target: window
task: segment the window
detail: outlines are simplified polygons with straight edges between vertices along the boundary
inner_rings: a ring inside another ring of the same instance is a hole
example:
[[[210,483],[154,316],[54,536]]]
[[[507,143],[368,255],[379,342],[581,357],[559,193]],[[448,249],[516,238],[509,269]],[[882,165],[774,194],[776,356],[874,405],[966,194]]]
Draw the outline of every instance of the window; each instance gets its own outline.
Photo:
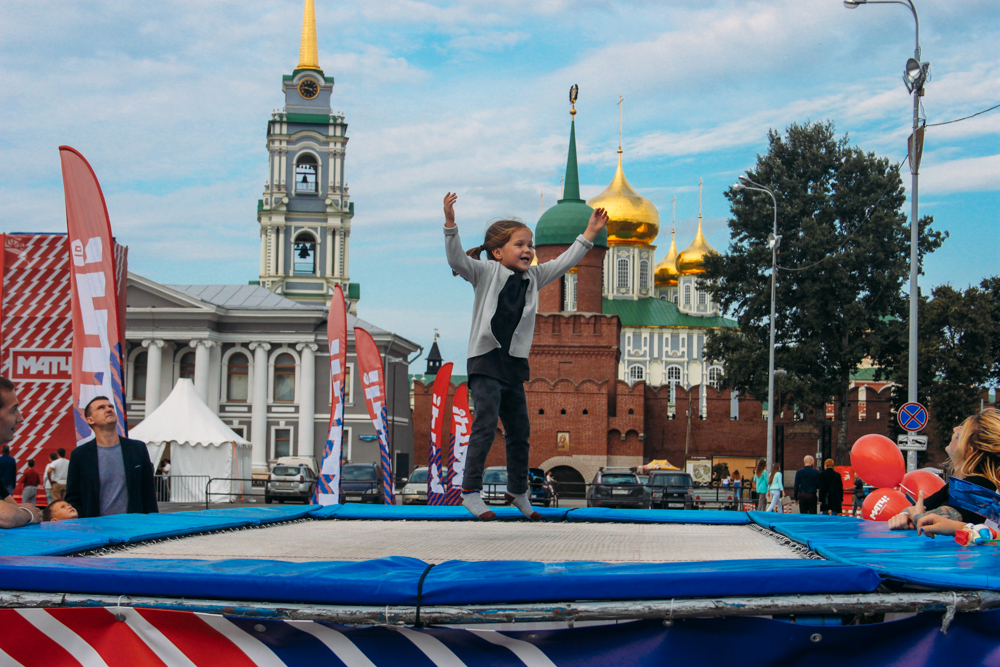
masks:
[[[699,305],[705,305],[707,302],[707,295],[705,291],[699,289],[697,298]]]
[[[685,306],[692,306],[692,298],[691,289],[692,289],[690,284],[686,284],[684,287],[684,297],[683,301]]]
[[[278,458],[290,456],[291,448],[291,429],[280,428],[274,430],[275,458]]]
[[[667,370],[666,376],[669,387],[669,402],[676,403],[676,388],[681,381],[682,374],[680,366],[669,366]]]
[[[141,352],[134,357],[133,364],[133,372],[132,395],[133,400],[145,400],[146,396],[147,362],[148,357],[146,352]]]
[[[539,409],[538,415],[544,415],[544,409]]]
[[[235,353],[228,358],[227,373],[226,396],[228,401],[240,401],[244,402],[248,400],[248,396],[249,384],[248,380],[249,368],[249,359],[244,353]]]
[[[301,155],[296,163],[295,174],[295,194],[317,194],[317,180],[318,166],[315,157],[309,154]]]
[[[708,372],[708,383],[716,389],[718,390],[720,386],[721,368],[717,367],[711,367]]]
[[[628,414],[631,415],[635,414],[634,413],[634,409],[633,408],[629,408],[628,410]]]
[[[649,269],[649,264],[648,260],[641,260],[640,263],[639,288],[642,290],[648,289],[649,285],[648,277]]]
[[[563,309],[566,311],[576,311],[577,295],[577,274],[572,272],[564,275],[564,305]]]
[[[583,409],[582,414],[584,415],[588,415],[588,411],[587,409]]]
[[[344,396],[345,404],[353,404],[352,395],[353,395],[352,388],[352,376],[353,364],[346,364],[344,383]]]
[[[274,378],[273,401],[293,402],[295,398],[295,361],[293,355],[286,353],[282,353],[277,356],[274,362]]]
[[[293,244],[293,270],[295,275],[314,275],[316,271],[316,243],[314,237],[306,232],[297,234]]]
[[[645,375],[644,372],[644,366],[637,364],[629,367],[629,381],[634,382],[644,380]]]
[[[630,272],[629,269],[629,260],[626,258],[621,258],[617,260],[617,287],[620,288],[628,289],[630,284],[629,277]]]
[[[241,437],[246,438],[246,426],[230,426],[230,429],[235,433]]]
[[[674,291],[672,298],[673,303],[676,304],[678,303],[678,294],[675,292]]]
[[[195,373],[195,362],[196,356],[194,352],[188,352],[181,356],[180,365],[180,370],[179,377],[182,378],[194,379]]]

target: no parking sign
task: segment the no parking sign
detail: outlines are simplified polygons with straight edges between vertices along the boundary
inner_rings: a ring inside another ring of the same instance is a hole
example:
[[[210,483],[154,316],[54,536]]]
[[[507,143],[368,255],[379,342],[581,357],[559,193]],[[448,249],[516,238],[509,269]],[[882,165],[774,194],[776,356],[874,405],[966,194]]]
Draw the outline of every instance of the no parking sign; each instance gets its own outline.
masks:
[[[926,408],[922,405],[916,402],[910,402],[902,406],[897,414],[897,420],[901,428],[911,433],[919,432],[926,426],[929,418],[929,414]]]

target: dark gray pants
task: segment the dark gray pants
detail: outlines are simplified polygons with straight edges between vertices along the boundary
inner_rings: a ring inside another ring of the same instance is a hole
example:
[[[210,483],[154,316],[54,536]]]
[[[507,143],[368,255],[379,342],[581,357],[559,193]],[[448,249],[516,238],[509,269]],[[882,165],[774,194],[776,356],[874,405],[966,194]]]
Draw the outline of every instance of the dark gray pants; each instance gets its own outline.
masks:
[[[482,490],[483,484],[482,479],[487,457],[495,437],[498,419],[502,422],[505,431],[506,455],[508,478],[507,488],[509,492],[519,494],[528,491],[529,448],[530,426],[523,384],[510,385],[490,377],[479,375],[471,375],[468,382],[475,406],[475,417],[470,436],[462,488],[466,490]]]

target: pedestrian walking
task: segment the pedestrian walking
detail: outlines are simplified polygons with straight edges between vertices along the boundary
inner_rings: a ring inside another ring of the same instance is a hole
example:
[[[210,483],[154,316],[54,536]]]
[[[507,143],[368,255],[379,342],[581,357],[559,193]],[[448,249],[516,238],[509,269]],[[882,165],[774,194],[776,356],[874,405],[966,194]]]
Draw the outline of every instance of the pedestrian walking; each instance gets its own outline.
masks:
[[[766,462],[763,458],[759,460],[753,475],[753,486],[754,490],[757,495],[757,511],[765,511],[767,504],[768,489],[769,481],[766,469]]]
[[[0,477],[0,481],[7,489],[12,491],[15,487],[16,483],[17,465],[16,461],[10,454],[10,446],[4,444],[0,450]]]
[[[42,477],[44,484],[44,488],[46,496],[46,505],[53,503],[52,494],[52,484],[50,474],[49,474],[52,469],[52,465],[58,458],[56,452],[50,452],[49,457],[49,462],[46,466],[43,472]]]
[[[815,457],[806,455],[803,461],[804,467],[797,471],[794,478],[793,499],[799,503],[799,513],[804,514],[816,514],[817,500],[817,491],[820,481],[821,474],[815,467]]]
[[[827,459],[824,463],[825,468],[822,474],[821,482],[820,511],[823,514],[831,514],[839,517],[842,510],[844,497],[843,481],[839,472],[834,469],[834,459]]]
[[[27,468],[22,477],[22,505],[37,505],[36,501],[37,489],[41,481],[38,473],[35,467],[35,460],[30,458],[27,462]]]
[[[773,465],[768,484],[768,491],[770,495],[770,501],[766,511],[782,512],[781,501],[783,489],[783,478],[780,465],[776,461]]]
[[[862,479],[856,477],[854,482],[853,501],[851,515],[858,517],[862,516],[863,509],[863,505],[866,495],[864,488],[864,483]]]
[[[51,482],[51,502],[65,499],[69,467],[70,463],[66,456],[66,451],[64,447],[57,450],[57,458],[53,461],[47,474],[48,478]]]

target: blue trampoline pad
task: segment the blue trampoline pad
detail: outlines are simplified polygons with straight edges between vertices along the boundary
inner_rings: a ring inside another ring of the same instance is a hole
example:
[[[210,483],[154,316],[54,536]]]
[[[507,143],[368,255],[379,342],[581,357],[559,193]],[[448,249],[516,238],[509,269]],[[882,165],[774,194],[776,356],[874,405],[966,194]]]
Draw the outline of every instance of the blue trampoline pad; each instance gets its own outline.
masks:
[[[460,506],[392,505],[384,505],[349,503],[340,505],[329,505],[311,511],[310,516],[315,519],[401,520],[424,521],[478,521],[468,510]],[[527,521],[526,517],[516,508],[508,506],[490,506],[497,515],[496,520],[511,521]],[[545,521],[563,521],[570,510],[553,508],[535,507]]]
[[[611,563],[587,562],[543,563],[524,561],[465,562],[451,561],[440,564],[430,571],[423,585],[423,600],[426,604],[523,603],[546,601],[660,599],[684,597],[710,597],[873,592],[882,580],[872,568],[809,559],[773,559],[667,563]]]
[[[395,557],[360,562],[295,563],[257,560],[232,560],[36,558],[0,557],[0,589],[112,595],[133,595],[326,604],[415,605],[418,584],[428,565],[419,559]],[[429,570],[423,584],[422,604],[494,604],[545,601],[647,599],[652,598],[873,592],[882,580],[873,569],[815,560],[779,559],[693,563],[629,564],[578,562],[551,564],[519,561],[477,562],[449,561]]]
[[[110,542],[136,542],[167,537],[195,534],[215,530],[248,526],[254,523],[248,518],[237,518],[226,516],[212,516],[199,512],[182,513],[126,514],[44,523],[39,527],[44,534],[69,533],[82,533],[105,537]]]
[[[19,528],[0,530],[0,553],[6,556],[59,556],[82,552],[107,546],[111,541],[108,536],[67,532],[54,534],[43,530],[38,524]]]
[[[250,521],[250,525],[259,525],[300,519],[308,516],[321,506],[305,504],[307,505],[283,506],[274,507],[272,506],[229,508],[215,508],[206,510],[171,513],[171,516],[194,517],[207,517],[212,519],[223,518],[232,518]]]
[[[418,580],[426,568],[424,561],[410,558],[394,557],[360,562],[333,562],[295,563],[259,560],[229,560],[213,561],[180,559],[100,558],[30,558],[0,557],[0,589],[112,595],[138,595],[159,597],[361,605],[415,604]]]
[[[598,507],[570,510],[566,518],[571,522],[651,523],[680,524],[744,525],[751,523],[747,513],[739,511],[693,510],[650,510],[602,508]]]

